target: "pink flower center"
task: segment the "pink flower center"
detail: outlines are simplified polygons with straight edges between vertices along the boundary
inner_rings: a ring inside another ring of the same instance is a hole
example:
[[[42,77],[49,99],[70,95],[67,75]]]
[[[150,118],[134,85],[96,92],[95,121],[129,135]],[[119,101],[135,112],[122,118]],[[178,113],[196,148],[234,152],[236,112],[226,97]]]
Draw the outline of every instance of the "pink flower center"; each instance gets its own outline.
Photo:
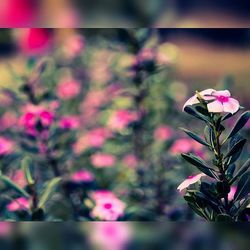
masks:
[[[229,101],[229,97],[225,96],[218,96],[217,99],[219,102],[224,103]]]
[[[104,203],[104,208],[107,209],[111,209],[112,205],[111,203],[106,203],[105,205]]]

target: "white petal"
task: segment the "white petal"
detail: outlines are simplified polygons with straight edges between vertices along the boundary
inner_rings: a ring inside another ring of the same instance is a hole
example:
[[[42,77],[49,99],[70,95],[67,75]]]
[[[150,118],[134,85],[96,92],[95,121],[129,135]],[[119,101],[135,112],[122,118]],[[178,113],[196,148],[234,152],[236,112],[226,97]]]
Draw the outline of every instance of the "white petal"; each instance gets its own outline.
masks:
[[[207,105],[208,111],[212,113],[219,113],[224,111],[224,107],[223,107],[222,103],[216,100],[217,101],[212,102],[208,104]]]
[[[199,101],[196,96],[195,94],[194,96],[193,96],[189,99],[187,100],[183,107],[183,111],[184,110],[186,106],[195,105],[193,104],[198,104],[199,102]]]
[[[210,95],[215,91],[217,90],[211,89],[207,89],[205,90],[204,90],[200,92],[199,92],[202,96],[205,95]]]
[[[222,91],[215,91],[211,94],[214,96],[221,96],[230,97],[231,95],[229,91],[228,90],[224,90]]]
[[[233,98],[229,98],[229,101],[224,103],[223,102],[224,112],[228,112],[233,114],[239,110],[240,106],[239,102],[235,99]]]

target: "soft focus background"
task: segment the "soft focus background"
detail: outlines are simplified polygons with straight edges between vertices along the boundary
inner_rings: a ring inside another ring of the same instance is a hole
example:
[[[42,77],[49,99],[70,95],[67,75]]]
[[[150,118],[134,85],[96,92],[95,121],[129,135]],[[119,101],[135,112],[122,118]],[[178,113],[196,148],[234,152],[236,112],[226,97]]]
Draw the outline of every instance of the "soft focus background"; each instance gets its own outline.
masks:
[[[111,28],[128,27],[232,27],[249,27],[250,23],[249,15],[250,7],[248,0],[243,0],[239,1],[235,0],[227,1],[205,0],[201,1],[195,0],[186,1],[182,0],[149,0],[145,2],[138,0],[126,0],[122,1],[106,0],[94,0],[96,1],[85,0],[2,0],[0,8],[0,27],[7,27],[68,27],[107,27]]]
[[[1,91],[0,110],[1,120],[0,161],[2,173],[24,190],[20,193],[25,196],[25,190],[35,196],[33,205],[43,201],[43,211],[30,210],[29,200],[16,194],[13,190],[19,190],[4,179],[1,183],[0,216],[1,220],[37,220],[60,221],[112,220],[153,221],[171,220],[175,221],[200,220],[187,206],[182,196],[177,190],[178,185],[191,174],[198,174],[196,170],[181,160],[180,153],[193,152],[208,160],[210,156],[201,145],[186,137],[178,128],[187,127],[201,134],[203,130],[202,124],[187,117],[182,111],[183,104],[197,90],[203,90],[207,88],[229,89],[245,108],[249,108],[250,52],[250,34],[249,29],[64,29],[28,28],[24,29],[0,29],[0,81]],[[30,188],[23,172],[28,166],[34,179]],[[243,151],[241,163],[249,157],[249,144]],[[105,213],[112,206],[116,208],[114,214]],[[243,132],[249,139],[249,124]],[[21,160],[27,156],[32,159],[22,164]],[[62,178],[63,185],[57,187],[58,178]]]

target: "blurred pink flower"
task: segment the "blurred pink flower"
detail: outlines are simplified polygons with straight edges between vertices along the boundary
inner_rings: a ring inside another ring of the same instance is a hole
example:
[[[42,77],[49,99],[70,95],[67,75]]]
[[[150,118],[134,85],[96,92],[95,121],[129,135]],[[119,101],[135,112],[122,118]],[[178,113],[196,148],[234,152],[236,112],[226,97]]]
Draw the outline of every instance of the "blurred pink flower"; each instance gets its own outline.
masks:
[[[10,203],[7,206],[7,210],[11,212],[19,211],[24,210],[29,210],[30,208],[30,204],[29,200],[23,197],[19,197],[21,198],[18,198],[14,200]]]
[[[84,49],[85,45],[85,41],[83,36],[76,34],[78,35],[73,35],[71,36],[67,39],[66,40],[63,45],[63,51],[66,57],[70,59],[75,57],[79,55]]]
[[[10,128],[14,127],[17,123],[18,120],[16,115],[14,113],[10,112],[5,112],[0,119],[0,130],[3,131]]]
[[[127,154],[129,155],[125,155],[122,160],[122,163],[128,167],[132,168],[136,168],[139,162],[138,158],[133,154]]]
[[[159,141],[165,141],[171,138],[173,134],[172,130],[169,126],[165,125],[163,125],[159,126],[155,131],[154,134],[154,138]]]
[[[93,218],[97,218],[101,220],[110,221],[114,221],[116,220],[123,215],[126,207],[125,203],[115,197],[105,197],[107,198],[102,198],[96,201],[96,205],[93,209],[91,213],[91,215]]]
[[[42,126],[47,127],[51,126],[53,122],[54,118],[54,114],[50,111],[41,106],[40,106],[29,105],[23,108],[24,113],[19,119],[19,124],[20,126],[25,128],[27,133],[34,135],[36,135],[36,126],[38,121],[40,121],[42,125]]]
[[[36,1],[30,0],[1,0],[0,11],[0,27],[8,28],[27,27],[31,25],[34,21],[37,21],[38,10],[38,6]]]
[[[185,153],[194,152],[200,155],[202,155],[202,151],[203,147],[202,145],[195,141],[190,138],[183,138],[176,140],[173,144],[170,149],[170,151],[172,154],[176,154]]]
[[[203,99],[207,101],[212,101],[207,104],[208,111],[212,113],[217,113],[226,112],[234,114],[234,113],[238,111],[240,107],[239,103],[236,99],[232,98],[230,93],[228,90],[218,91],[217,91],[213,89],[209,89],[202,91],[199,93],[202,98]],[[186,106],[190,105],[199,104],[198,95],[196,94],[188,100],[184,105],[183,110]]]
[[[11,154],[14,151],[15,143],[11,140],[5,137],[1,136],[0,137],[0,156],[5,155]]]
[[[9,235],[11,233],[12,229],[12,223],[8,222],[3,222],[5,221],[1,222],[0,223],[0,237],[4,237]]]
[[[31,55],[38,55],[46,53],[52,45],[52,34],[50,30],[49,29],[41,28],[25,28],[27,29],[22,29],[18,30],[19,34],[17,43],[20,49],[24,54]]]
[[[86,135],[86,139],[89,145],[93,147],[100,147],[105,143],[106,139],[110,137],[113,134],[106,128],[99,127],[101,128],[96,128],[92,130],[89,131]]]
[[[237,190],[237,187],[236,186],[232,186],[229,193],[228,194],[228,200],[231,201],[234,199],[234,196]]]
[[[92,182],[94,180],[94,176],[90,171],[86,170],[80,170],[76,172],[71,175],[71,179],[72,181],[77,183],[86,182]]]
[[[129,242],[132,236],[132,230],[129,224],[124,222],[94,222],[91,224],[90,237],[91,243],[103,250],[122,250],[126,249],[126,246]]]
[[[80,121],[79,117],[75,116],[64,116],[64,118],[63,116],[59,122],[59,126],[63,129],[78,129],[80,126]]]
[[[111,155],[112,154],[100,153],[95,153],[95,154],[91,156],[91,161],[92,165],[98,168],[113,167],[116,162],[116,160],[115,156]]]
[[[185,180],[178,186],[177,191],[178,189],[180,193],[181,192],[185,189],[189,187],[190,185],[195,183],[199,181],[201,178],[202,177],[206,176],[206,175],[202,173],[203,174],[199,174],[192,176],[190,176]]]
[[[81,88],[81,83],[73,79],[71,80],[65,80],[59,83],[59,85],[57,87],[57,93],[58,97],[62,99],[63,100],[69,100],[75,97],[80,94]]]
[[[112,191],[106,190],[97,190],[99,191],[94,191],[90,193],[91,200],[92,198],[95,202],[96,203],[99,201],[97,200],[103,199],[116,198],[116,196]]]
[[[27,185],[27,182],[24,171],[20,169],[18,171],[17,169],[11,177],[11,180],[20,187],[23,188]]]
[[[156,59],[156,50],[151,48],[146,48],[142,50],[137,56],[137,61],[140,63],[142,63],[146,61],[152,61]]]
[[[108,125],[111,129],[116,130],[122,130],[126,128],[129,124],[135,121],[139,118],[137,113],[133,111],[125,110],[116,110],[118,111],[114,111],[110,118],[109,117]]]

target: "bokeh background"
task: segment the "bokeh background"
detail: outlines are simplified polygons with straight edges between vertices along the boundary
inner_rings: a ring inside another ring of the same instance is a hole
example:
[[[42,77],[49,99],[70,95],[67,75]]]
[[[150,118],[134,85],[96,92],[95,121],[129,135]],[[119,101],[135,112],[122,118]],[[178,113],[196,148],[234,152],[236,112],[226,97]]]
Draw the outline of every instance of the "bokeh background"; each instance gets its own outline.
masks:
[[[249,1],[245,0],[239,1],[235,0],[229,1],[202,0],[204,1],[192,0],[188,1],[180,0],[149,0],[145,3],[139,0],[130,1],[98,0],[93,1],[85,0],[3,0],[0,9],[0,27],[55,27],[59,28],[72,27],[81,27],[92,28],[107,27],[111,28],[128,27],[232,27],[249,27],[250,23],[249,14]]]

